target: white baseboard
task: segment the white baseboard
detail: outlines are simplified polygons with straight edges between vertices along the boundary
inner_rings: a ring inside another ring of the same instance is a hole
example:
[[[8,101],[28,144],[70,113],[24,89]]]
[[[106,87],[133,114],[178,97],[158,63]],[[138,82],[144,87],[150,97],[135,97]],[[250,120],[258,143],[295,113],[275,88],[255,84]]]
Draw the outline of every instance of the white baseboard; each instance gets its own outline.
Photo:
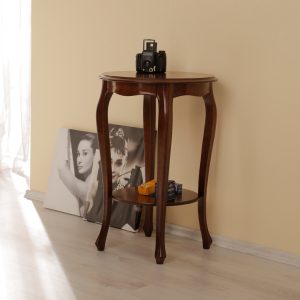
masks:
[[[212,235],[213,245],[220,247],[229,249],[243,253],[267,259],[278,262],[300,267],[300,255],[292,254],[285,252],[262,246],[247,242],[235,240],[227,237]],[[202,242],[200,230],[191,229],[176,225],[172,224],[166,224],[165,231],[166,233],[187,238]],[[31,190],[27,190],[25,194],[25,198],[30,200],[39,201],[43,202],[45,194],[41,192]]]
[[[246,254],[252,255],[263,258],[278,262],[300,267],[300,255],[293,254],[266,247],[243,241],[240,241],[225,237],[213,235],[212,237],[213,241],[213,245],[220,247],[229,249],[240,252]],[[167,233],[195,240],[202,242],[200,230],[191,229],[171,224],[166,224],[165,232]]]
[[[30,190],[26,190],[24,197],[29,200],[39,201],[43,202],[44,200],[44,198],[45,194],[41,192]]]

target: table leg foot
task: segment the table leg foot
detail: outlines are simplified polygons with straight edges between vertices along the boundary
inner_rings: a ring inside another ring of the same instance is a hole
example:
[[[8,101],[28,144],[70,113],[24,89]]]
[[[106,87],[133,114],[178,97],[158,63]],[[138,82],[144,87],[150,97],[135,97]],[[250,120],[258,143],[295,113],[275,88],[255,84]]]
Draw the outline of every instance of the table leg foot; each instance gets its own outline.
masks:
[[[159,264],[163,264],[165,259],[165,257],[156,257],[156,263]]]
[[[143,229],[146,237],[151,237],[153,229],[153,209],[152,205],[151,207],[147,206],[149,207],[145,207],[145,217]]]
[[[202,238],[203,249],[210,249],[210,247],[212,243],[212,239],[208,230],[207,226],[206,221],[202,220],[199,219],[200,225],[200,227]]]
[[[210,249],[210,247],[212,243],[212,239],[209,235],[209,237],[207,237],[204,239],[203,240],[203,248],[206,249]]]
[[[99,251],[104,251],[105,247],[106,239],[108,231],[108,227],[107,229],[102,225],[100,233],[95,243],[96,246]]]
[[[206,215],[205,200],[198,202],[198,215],[201,233],[202,236],[203,246],[204,249],[209,249],[212,243],[212,239],[209,232],[207,224]]]
[[[163,264],[166,257],[166,253],[164,243],[162,244],[164,245],[158,245],[158,243],[155,244],[157,245],[156,248],[155,253],[156,263],[159,264]]]

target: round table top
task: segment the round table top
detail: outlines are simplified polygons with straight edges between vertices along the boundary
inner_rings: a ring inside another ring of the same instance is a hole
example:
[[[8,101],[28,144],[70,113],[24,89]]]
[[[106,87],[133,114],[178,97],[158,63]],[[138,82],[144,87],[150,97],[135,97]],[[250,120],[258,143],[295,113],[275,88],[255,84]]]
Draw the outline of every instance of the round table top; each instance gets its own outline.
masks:
[[[113,72],[106,72],[100,75],[101,79],[109,81],[123,81],[130,82],[153,83],[189,83],[193,82],[197,83],[202,82],[212,82],[218,80],[214,76],[200,73],[180,72],[153,73],[138,73],[134,71],[115,71]]]

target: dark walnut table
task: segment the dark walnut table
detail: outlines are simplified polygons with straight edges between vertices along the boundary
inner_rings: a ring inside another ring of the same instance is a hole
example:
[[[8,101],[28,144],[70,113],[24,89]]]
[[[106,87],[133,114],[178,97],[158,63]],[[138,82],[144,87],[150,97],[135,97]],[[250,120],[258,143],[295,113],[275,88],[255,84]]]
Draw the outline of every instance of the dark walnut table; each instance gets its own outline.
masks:
[[[168,72],[164,74],[138,74],[134,72],[107,72],[100,76],[103,82],[102,89],[97,109],[97,127],[103,175],[104,195],[104,211],[101,230],[95,244],[100,251],[104,250],[111,217],[112,198],[123,202],[145,206],[145,220],[143,228],[146,236],[151,236],[153,228],[153,206],[157,206],[156,223],[156,239],[155,256],[157,264],[163,264],[166,256],[165,245],[165,224],[166,206],[173,205],[182,205],[198,201],[198,214],[204,249],[209,249],[212,242],[207,226],[206,213],[206,195],[210,162],[216,125],[216,107],[213,94],[212,85],[216,78],[210,75],[196,73]],[[112,178],[108,121],[108,108],[111,97],[114,93],[125,96],[143,95],[143,111],[145,158],[145,171],[146,181],[156,178],[158,186],[157,198],[139,195],[136,188],[132,187],[119,190],[112,192]],[[173,119],[173,99],[185,95],[198,96],[203,98],[205,105],[206,113],[197,192],[183,189],[182,195],[178,195],[174,202],[167,202],[168,181]],[[156,98],[158,102],[158,135],[157,158],[157,175],[154,174],[155,160],[155,148]]]

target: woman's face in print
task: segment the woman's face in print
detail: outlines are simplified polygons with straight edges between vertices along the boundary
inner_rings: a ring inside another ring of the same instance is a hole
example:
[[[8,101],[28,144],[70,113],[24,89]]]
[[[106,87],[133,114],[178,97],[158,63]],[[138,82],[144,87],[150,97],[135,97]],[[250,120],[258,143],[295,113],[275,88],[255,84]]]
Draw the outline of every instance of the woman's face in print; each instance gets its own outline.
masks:
[[[111,159],[112,177],[112,182],[115,183],[117,182],[120,176],[124,166],[126,162],[126,158],[124,154],[120,153],[122,152],[120,151],[115,148],[111,148]]]
[[[81,140],[78,145],[77,154],[77,167],[79,174],[85,175],[89,175],[92,169],[94,155],[93,150],[91,146],[91,142],[87,140]]]

